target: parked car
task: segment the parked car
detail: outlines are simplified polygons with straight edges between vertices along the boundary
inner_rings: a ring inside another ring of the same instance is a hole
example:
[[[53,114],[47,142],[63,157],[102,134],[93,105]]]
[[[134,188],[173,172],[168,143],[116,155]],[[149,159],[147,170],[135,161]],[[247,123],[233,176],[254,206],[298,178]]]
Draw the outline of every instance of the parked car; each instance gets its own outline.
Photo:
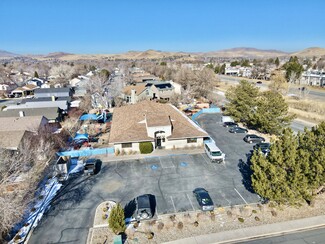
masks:
[[[93,158],[87,160],[86,161],[84,165],[84,173],[87,175],[93,175],[97,174],[100,170],[102,162],[101,161],[101,160]]]
[[[226,127],[238,127],[238,124],[234,122],[224,122],[223,126]]]
[[[262,84],[262,81],[257,81],[256,84]]]
[[[270,143],[260,142],[262,143],[258,143],[255,145],[253,147],[254,150],[258,150],[261,149],[261,151],[265,150],[270,149]]]
[[[152,205],[152,201],[150,198],[150,196],[155,197],[152,195],[147,194],[139,196],[136,199],[136,209],[135,218],[138,220],[142,220],[151,219],[153,216],[154,207]]]
[[[229,132],[232,133],[248,133],[248,130],[244,128],[240,127],[233,127],[229,129]]]
[[[265,141],[266,140],[262,137],[252,134],[249,134],[245,136],[243,140],[248,143],[260,143]]]
[[[214,204],[208,192],[203,188],[196,188],[193,192],[193,193],[197,200],[200,206],[203,211],[213,211],[214,209]]]

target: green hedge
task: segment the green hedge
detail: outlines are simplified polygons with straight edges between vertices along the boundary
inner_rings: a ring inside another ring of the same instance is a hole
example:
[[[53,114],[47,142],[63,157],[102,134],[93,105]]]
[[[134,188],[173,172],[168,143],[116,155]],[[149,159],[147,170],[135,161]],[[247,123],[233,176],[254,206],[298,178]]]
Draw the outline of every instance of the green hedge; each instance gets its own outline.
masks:
[[[153,146],[151,142],[140,142],[139,147],[141,154],[148,154],[152,152],[153,150]]]

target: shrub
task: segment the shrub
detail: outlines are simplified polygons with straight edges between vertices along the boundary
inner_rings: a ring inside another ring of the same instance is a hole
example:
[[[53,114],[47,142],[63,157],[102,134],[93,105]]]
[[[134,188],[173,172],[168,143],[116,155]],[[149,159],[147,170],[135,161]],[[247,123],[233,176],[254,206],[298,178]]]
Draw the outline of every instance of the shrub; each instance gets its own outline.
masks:
[[[151,239],[153,239],[154,235],[154,233],[153,232],[149,232],[145,234],[148,236],[146,237],[150,240]]]
[[[244,221],[244,219],[240,217],[238,219],[239,222],[243,223]]]
[[[198,227],[199,223],[200,222],[196,221],[192,224],[196,227]]]
[[[277,216],[277,212],[274,210],[272,210],[271,213],[273,217],[276,217]]]
[[[257,216],[256,215],[254,219],[257,221],[260,221],[260,218]]]
[[[120,150],[118,149],[115,150],[115,154],[117,157],[120,153]]]
[[[174,222],[176,219],[176,215],[171,215],[170,218],[170,220]]]
[[[232,213],[229,209],[227,212],[227,216],[230,217],[232,217]]]
[[[123,233],[125,230],[126,229],[124,215],[124,210],[120,204],[116,204],[111,210],[111,211],[108,222],[109,222],[109,228],[116,234]]]
[[[256,214],[258,212],[256,210],[252,210],[252,213]]]
[[[153,150],[153,146],[151,142],[140,142],[139,147],[141,154],[148,154],[152,152]]]
[[[184,226],[182,222],[178,222],[177,227],[177,228],[181,230],[182,228],[183,230],[183,226]]]
[[[159,221],[157,228],[158,230],[162,230],[164,227],[164,223],[160,222]]]

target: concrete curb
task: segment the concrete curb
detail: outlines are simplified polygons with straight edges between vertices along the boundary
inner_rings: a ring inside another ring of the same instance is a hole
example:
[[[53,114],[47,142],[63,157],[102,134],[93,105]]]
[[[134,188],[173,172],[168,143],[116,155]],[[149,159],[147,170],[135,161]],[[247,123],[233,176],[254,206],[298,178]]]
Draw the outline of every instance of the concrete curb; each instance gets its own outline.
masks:
[[[320,216],[313,217],[302,219],[298,219],[289,221],[249,227],[245,228],[228,231],[214,233],[193,237],[186,238],[169,242],[166,242],[166,244],[188,244],[211,243],[224,243],[222,244],[240,242],[240,241],[264,238],[281,235],[304,230],[313,229],[325,226],[325,214]]]
[[[144,155],[138,154],[134,155],[112,156],[104,156],[100,157],[100,154],[98,158],[102,158],[104,162],[114,162],[119,161],[134,160],[141,159],[158,157],[171,156],[181,155],[196,154],[205,153],[204,150],[205,149],[195,149],[193,150],[183,150],[179,151],[175,150],[171,150],[167,152],[163,152],[158,154],[150,154]]]

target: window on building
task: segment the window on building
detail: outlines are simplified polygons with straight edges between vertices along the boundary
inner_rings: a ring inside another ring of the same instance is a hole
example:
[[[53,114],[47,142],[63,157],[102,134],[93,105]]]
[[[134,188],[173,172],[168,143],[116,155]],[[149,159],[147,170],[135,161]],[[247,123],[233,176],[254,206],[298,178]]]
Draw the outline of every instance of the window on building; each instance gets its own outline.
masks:
[[[132,143],[122,143],[122,148],[132,148]]]
[[[196,143],[197,142],[197,138],[188,138],[187,141],[187,143]]]

